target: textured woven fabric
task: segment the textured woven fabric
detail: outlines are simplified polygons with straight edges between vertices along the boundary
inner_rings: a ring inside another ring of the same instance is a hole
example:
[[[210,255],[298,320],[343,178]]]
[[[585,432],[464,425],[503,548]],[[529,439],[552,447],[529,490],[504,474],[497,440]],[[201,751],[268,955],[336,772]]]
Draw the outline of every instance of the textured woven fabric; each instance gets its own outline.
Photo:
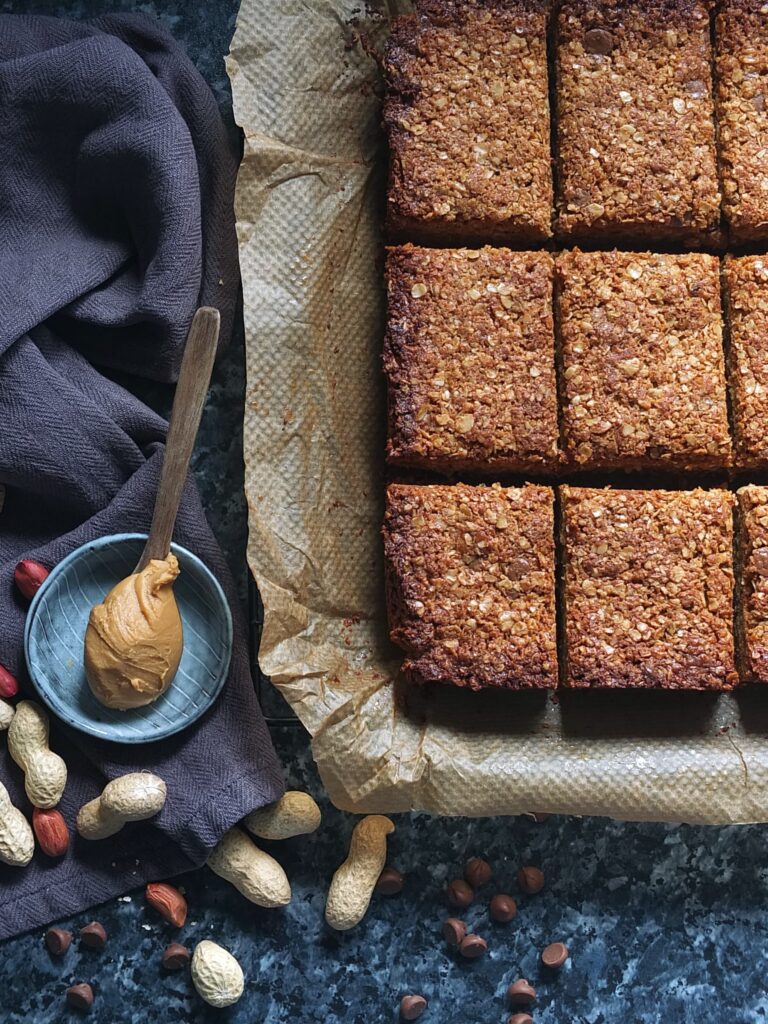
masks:
[[[0,481],[6,488],[0,519],[0,662],[20,678],[24,695],[32,695],[23,662],[22,635],[26,604],[14,590],[12,569],[20,558],[33,558],[50,567],[86,540],[113,532],[148,529],[166,429],[164,421],[96,368],[111,367],[156,380],[174,381],[191,315],[198,304],[211,304],[222,310],[223,338],[229,336],[238,280],[231,196],[237,162],[210,91],[176,43],[149,18],[116,16],[85,25],[45,18],[0,16],[0,353]],[[193,483],[188,483],[174,538],[202,557],[220,579],[235,614],[235,643],[229,679],[220,700],[193,728],[166,741],[135,748],[92,741],[53,722],[52,746],[68,760],[69,782],[60,808],[72,827],[78,807],[98,793],[108,778],[141,768],[157,772],[168,782],[168,804],[156,820],[126,827],[116,838],[97,843],[75,839],[66,858],[53,864],[39,853],[25,870],[0,866],[0,938],[87,907],[146,880],[167,876],[202,862],[223,831],[250,810],[276,798],[282,790],[281,773],[255,696],[249,671],[244,627],[228,571],[207,525]],[[0,775],[16,804],[28,811],[21,776],[0,739]]]

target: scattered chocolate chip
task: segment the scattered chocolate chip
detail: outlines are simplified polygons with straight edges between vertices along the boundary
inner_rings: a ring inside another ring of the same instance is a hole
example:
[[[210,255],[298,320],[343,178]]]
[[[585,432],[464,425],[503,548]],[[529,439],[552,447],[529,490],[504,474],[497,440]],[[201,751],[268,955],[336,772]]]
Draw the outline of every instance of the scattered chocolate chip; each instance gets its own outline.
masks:
[[[539,868],[532,866],[524,866],[519,870],[517,878],[522,891],[529,894],[534,894],[540,892],[544,886],[544,874]]]
[[[516,1013],[508,1018],[507,1024],[533,1024],[533,1019],[528,1013]]]
[[[403,875],[398,871],[391,867],[385,867],[381,873],[375,887],[375,891],[383,895],[389,896],[401,893],[404,882]]]
[[[483,956],[487,950],[487,942],[481,937],[474,934],[469,934],[464,937],[459,946],[459,951],[462,956],[468,959],[476,959]]]
[[[65,954],[71,945],[72,939],[72,933],[63,929],[52,927],[46,931],[44,938],[45,945],[50,953],[55,956],[59,956]]]
[[[469,885],[476,889],[488,883],[492,877],[492,870],[490,866],[484,859],[477,857],[472,857],[465,863],[464,876]]]
[[[181,944],[177,943],[171,943],[166,948],[162,957],[162,965],[165,970],[170,971],[175,971],[183,968],[191,961],[191,953],[189,949]]]
[[[513,1005],[517,1005],[530,1006],[536,999],[536,991],[532,985],[525,979],[518,979],[509,986],[507,992],[509,1002]]]
[[[549,945],[541,952],[541,960],[544,965],[553,969],[558,969],[562,967],[569,957],[569,950],[563,943],[557,942]]]
[[[84,1012],[89,1011],[93,1005],[94,997],[93,991],[90,985],[86,983],[82,983],[69,987],[66,991],[66,1003],[72,1008]]]
[[[517,912],[517,906],[515,900],[511,897],[505,894],[497,894],[491,899],[489,909],[491,918],[498,923],[507,923],[515,917]]]
[[[418,1019],[423,1013],[427,1007],[427,1001],[422,995],[406,995],[402,997],[400,1004],[400,1015],[403,1020],[408,1021],[413,1021]]]
[[[532,559],[523,555],[515,555],[505,562],[505,574],[510,579],[517,580],[521,579],[533,571],[535,564]]]
[[[756,572],[763,576],[768,576],[768,548],[764,547],[753,549],[752,556],[752,563]]]
[[[542,812],[527,812],[526,816],[530,817],[533,821],[537,823],[541,823],[548,819],[551,815],[550,813]]]
[[[758,112],[763,112],[765,109],[765,98],[763,93],[757,93],[752,97],[751,101],[753,108]]]
[[[585,51],[589,53],[603,55],[609,55],[614,47],[614,39],[610,32],[599,28],[589,30],[585,33],[583,43]]]
[[[693,79],[684,83],[684,88],[685,92],[694,98],[701,98],[707,95],[708,90],[706,83],[702,80]]]
[[[445,920],[442,926],[442,935],[447,944],[454,947],[459,947],[466,934],[466,927],[463,921],[452,917]]]
[[[457,879],[449,883],[447,890],[448,901],[454,906],[464,908],[468,907],[472,903],[474,896],[474,890],[462,879]]]
[[[98,922],[94,921],[81,929],[79,933],[80,941],[84,946],[97,950],[103,949],[107,940],[107,933],[103,926]]]

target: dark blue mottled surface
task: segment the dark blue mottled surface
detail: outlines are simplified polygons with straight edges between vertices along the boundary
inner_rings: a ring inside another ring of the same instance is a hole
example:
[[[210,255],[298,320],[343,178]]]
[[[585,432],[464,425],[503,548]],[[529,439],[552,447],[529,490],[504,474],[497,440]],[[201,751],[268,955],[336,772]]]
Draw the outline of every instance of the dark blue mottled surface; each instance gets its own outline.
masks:
[[[713,829],[552,818],[538,825],[527,818],[467,821],[398,816],[389,859],[408,875],[405,891],[397,898],[378,898],[364,923],[347,936],[334,935],[323,924],[322,912],[328,881],[340,860],[354,821],[323,803],[324,823],[317,835],[272,846],[293,880],[294,900],[284,912],[255,909],[209,871],[199,871],[183,879],[191,909],[187,926],[178,935],[146,908],[140,892],[62,924],[76,929],[97,915],[111,935],[102,954],[72,948],[60,962],[50,958],[38,933],[21,937],[0,946],[0,1023],[41,1024],[76,1018],[63,1004],[63,989],[77,981],[91,981],[97,996],[90,1018],[96,1024],[170,1024],[180,1022],[377,1024],[397,1021],[397,1003],[404,992],[421,992],[431,1000],[424,1024],[502,1024],[508,1014],[502,995],[510,979],[527,976],[540,992],[534,1015],[537,1024],[702,1024],[707,1021],[752,1024],[768,1020],[765,908],[768,901],[767,828],[761,827]],[[244,589],[245,504],[242,495],[241,425],[243,353],[240,335],[217,370],[194,463],[212,523]],[[0,10],[86,17],[106,11],[137,10],[158,16],[187,46],[227,111],[228,90],[222,62],[234,25],[236,0],[140,3],[130,0],[73,0],[67,3],[0,0]],[[540,864],[547,874],[547,887],[539,896],[521,897],[518,917],[508,926],[491,925],[486,916],[490,885],[465,915],[469,925],[489,940],[489,956],[474,963],[461,962],[441,944],[439,925],[446,913],[444,883],[458,873],[465,857],[484,854],[494,865],[499,888],[518,896],[514,878],[520,863]],[[247,976],[246,995],[238,1005],[222,1012],[205,1008],[193,993],[188,974],[163,976],[158,963],[164,945],[175,938],[192,945],[205,936],[219,941],[239,957]],[[321,792],[302,731],[285,727],[274,732],[292,786]],[[555,976],[538,966],[538,950],[554,939],[568,943],[573,959]],[[142,393],[161,409],[167,405],[169,393],[157,388]]]
[[[389,860],[408,875],[404,892],[395,898],[377,897],[364,923],[345,936],[332,933],[323,924],[324,893],[349,836],[353,821],[323,803],[324,823],[316,835],[267,846],[284,864],[293,884],[294,900],[284,912],[255,909],[210,872],[199,871],[183,879],[191,909],[188,924],[179,936],[146,908],[140,892],[94,912],[111,934],[104,954],[72,949],[61,962],[49,958],[38,933],[5,943],[0,960],[0,1020],[14,1024],[62,1021],[63,989],[74,981],[91,980],[98,995],[90,1019],[107,1024],[163,1024],[178,1021],[279,1022],[373,1024],[396,1021],[398,997],[409,991],[422,992],[431,1002],[424,1023],[499,1024],[506,1020],[503,992],[513,978],[525,975],[539,990],[535,1021],[550,1024],[754,1022],[768,1019],[764,914],[768,890],[763,827],[708,829],[551,818],[538,825],[527,818],[471,821],[397,816]],[[486,959],[462,963],[440,940],[440,923],[447,914],[443,887],[469,855],[484,853],[493,865],[499,887],[519,897],[519,916],[506,927],[489,923],[486,905],[496,883],[486,887],[465,916],[468,924],[490,942]],[[226,1012],[205,1009],[194,995],[187,974],[162,976],[158,960],[165,944],[177,937],[189,944],[210,936],[236,954],[247,975],[246,996]],[[292,785],[320,792],[300,731],[286,728],[277,738]],[[519,895],[514,876],[521,862],[542,865],[548,886],[537,896]],[[567,942],[573,958],[558,975],[538,965],[538,951],[553,939]],[[91,920],[90,914],[63,923],[76,929]]]

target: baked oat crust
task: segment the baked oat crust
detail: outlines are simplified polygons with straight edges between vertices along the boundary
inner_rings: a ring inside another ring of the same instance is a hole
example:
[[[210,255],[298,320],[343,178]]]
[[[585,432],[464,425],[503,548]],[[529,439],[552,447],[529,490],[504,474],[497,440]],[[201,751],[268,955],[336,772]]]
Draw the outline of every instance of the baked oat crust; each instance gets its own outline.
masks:
[[[745,681],[768,683],[768,487],[749,485],[737,491],[739,516],[737,634],[740,673]]]
[[[446,683],[475,690],[490,687],[517,689],[554,687],[557,682],[553,491],[545,487],[503,488],[499,486],[445,485],[419,486],[392,484],[387,490],[383,530],[390,636],[406,653],[402,671],[411,681]]]
[[[515,252],[504,248],[460,249],[428,249],[407,245],[388,249],[386,267],[388,313],[384,347],[384,368],[388,383],[389,462],[448,473],[463,470],[481,472],[553,472],[559,464],[557,395],[552,307],[552,256],[545,252]]]
[[[557,19],[556,86],[558,128],[558,232],[574,240],[621,242],[631,238],[691,244],[717,239],[720,217],[712,91],[710,25],[711,3],[706,0],[563,0]]]
[[[610,252],[584,252],[573,250],[556,256],[557,317],[562,375],[563,407],[562,413],[565,456],[576,469],[665,469],[684,470],[723,469],[731,463],[720,302],[719,260],[704,253],[677,254]]]
[[[723,193],[723,211],[728,222],[731,240],[739,244],[768,239],[768,4],[763,0],[720,0],[716,22],[716,102],[720,164]]]
[[[471,240],[531,244],[551,237],[552,186],[546,34],[549,0],[420,0],[416,14],[395,19],[383,62],[387,89],[382,113],[389,138],[390,156],[387,227],[391,239],[456,245]]]
[[[738,681],[734,661],[733,612],[733,495],[724,490],[661,491],[596,489],[560,487],[564,556],[564,597],[566,632],[566,671],[563,685],[575,688],[647,688],[701,690],[731,689]]]
[[[765,467],[768,462],[768,256],[749,256],[738,258],[727,257],[724,265],[725,301],[729,341],[728,349],[729,379],[734,435],[735,460],[739,467]]]

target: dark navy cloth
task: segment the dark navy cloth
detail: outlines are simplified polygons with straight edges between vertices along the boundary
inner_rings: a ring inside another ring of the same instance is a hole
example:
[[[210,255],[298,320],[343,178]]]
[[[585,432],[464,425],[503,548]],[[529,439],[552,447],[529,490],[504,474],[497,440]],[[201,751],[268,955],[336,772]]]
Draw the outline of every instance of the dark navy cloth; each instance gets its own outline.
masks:
[[[237,159],[207,85],[173,39],[154,21],[137,16],[114,16],[83,24],[58,19],[0,15],[0,543],[0,663],[20,678],[23,695],[32,696],[24,666],[22,636],[26,605],[13,586],[13,568],[22,557],[38,560],[49,568],[80,544],[111,532],[148,530],[167,423],[99,371],[99,366],[165,382],[175,380],[188,326],[197,305],[214,305],[222,311],[222,339],[229,336],[238,284],[232,197]],[[70,779],[60,808],[72,828],[78,808],[114,776],[143,768],[159,773],[168,783],[169,798],[158,820],[128,826],[114,839],[89,843],[76,837],[65,859],[51,863],[39,851],[27,869],[0,866],[0,938],[78,911],[145,881],[168,876],[203,862],[222,832],[249,811],[279,797],[282,775],[252,687],[243,622],[232,583],[190,480],[173,537],[199,555],[217,575],[229,598],[236,624],[232,667],[222,697],[195,727],[166,741],[137,748],[93,741],[52,722],[52,747],[67,759]],[[20,772],[9,758],[0,733],[0,775],[15,803],[29,813]]]

